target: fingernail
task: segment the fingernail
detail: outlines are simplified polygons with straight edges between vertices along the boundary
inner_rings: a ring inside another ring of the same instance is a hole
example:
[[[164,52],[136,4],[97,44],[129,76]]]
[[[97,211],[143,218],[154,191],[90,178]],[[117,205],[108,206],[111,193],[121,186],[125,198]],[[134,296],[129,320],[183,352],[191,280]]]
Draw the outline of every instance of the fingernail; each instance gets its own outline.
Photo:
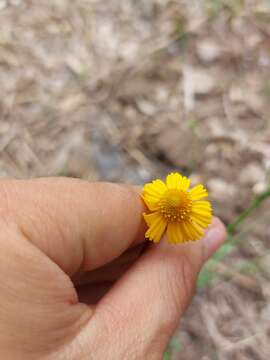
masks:
[[[226,234],[226,232],[224,226],[219,220],[215,220],[212,225],[209,229],[205,236],[202,240],[204,261],[205,261],[215,253],[218,249],[224,242]]]

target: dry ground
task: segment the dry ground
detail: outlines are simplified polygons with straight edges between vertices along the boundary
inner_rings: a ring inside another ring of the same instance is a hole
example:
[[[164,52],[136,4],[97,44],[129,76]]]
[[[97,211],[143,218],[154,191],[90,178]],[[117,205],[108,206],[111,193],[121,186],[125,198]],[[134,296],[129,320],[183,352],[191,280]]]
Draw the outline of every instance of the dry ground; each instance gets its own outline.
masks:
[[[192,175],[193,182],[203,181],[209,188],[216,212],[227,224],[249,205],[251,199],[265,189],[269,183],[270,155],[270,2],[266,0],[185,0],[99,0],[0,0],[0,177],[28,177],[54,175],[74,176],[92,180],[97,179],[128,182],[141,184],[156,176],[163,176],[170,170],[176,169]],[[172,359],[265,360],[270,358],[270,249],[269,200],[242,227],[239,236],[243,241],[215,270],[221,275],[214,284],[199,291],[176,335],[169,352]]]

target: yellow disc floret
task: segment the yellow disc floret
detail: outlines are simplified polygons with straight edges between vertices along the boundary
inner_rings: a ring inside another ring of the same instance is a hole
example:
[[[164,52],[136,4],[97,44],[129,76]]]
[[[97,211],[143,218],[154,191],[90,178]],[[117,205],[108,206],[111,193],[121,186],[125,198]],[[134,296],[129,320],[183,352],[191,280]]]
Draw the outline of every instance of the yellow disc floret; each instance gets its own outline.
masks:
[[[188,193],[175,189],[170,189],[165,192],[161,199],[159,205],[161,210],[159,210],[163,217],[169,221],[181,221],[188,218],[191,211],[191,200]]]

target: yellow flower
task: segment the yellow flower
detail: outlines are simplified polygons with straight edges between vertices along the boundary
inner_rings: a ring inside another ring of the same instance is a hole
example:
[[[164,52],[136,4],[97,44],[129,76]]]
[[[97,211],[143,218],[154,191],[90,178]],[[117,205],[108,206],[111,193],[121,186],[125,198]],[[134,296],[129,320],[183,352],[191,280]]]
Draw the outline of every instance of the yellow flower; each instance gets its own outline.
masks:
[[[170,243],[175,244],[198,240],[203,236],[203,229],[207,228],[211,222],[212,216],[212,210],[211,205],[208,201],[202,200],[208,196],[207,190],[200,184],[189,190],[190,184],[190,180],[178,173],[170,173],[166,179],[166,183],[159,179],[153,181],[145,185],[142,193],[142,197],[146,205],[151,213],[147,214],[143,214],[145,220],[149,228],[144,236],[155,243],[159,242],[164,232],[167,231],[167,238]]]

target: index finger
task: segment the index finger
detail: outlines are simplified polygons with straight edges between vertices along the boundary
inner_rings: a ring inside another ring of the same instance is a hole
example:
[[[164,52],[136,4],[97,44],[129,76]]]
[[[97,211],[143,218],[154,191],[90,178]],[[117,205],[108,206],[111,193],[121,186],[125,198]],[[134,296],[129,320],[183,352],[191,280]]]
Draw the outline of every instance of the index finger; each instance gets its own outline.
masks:
[[[64,270],[67,274],[72,275],[79,270],[88,271],[110,262],[124,252],[131,245],[144,241],[145,226],[142,215],[145,210],[136,187],[110,183],[92,183],[78,179],[64,178],[45,178],[41,179],[1,181],[0,186],[0,194],[4,200],[1,204],[2,215],[16,223],[23,234]]]

